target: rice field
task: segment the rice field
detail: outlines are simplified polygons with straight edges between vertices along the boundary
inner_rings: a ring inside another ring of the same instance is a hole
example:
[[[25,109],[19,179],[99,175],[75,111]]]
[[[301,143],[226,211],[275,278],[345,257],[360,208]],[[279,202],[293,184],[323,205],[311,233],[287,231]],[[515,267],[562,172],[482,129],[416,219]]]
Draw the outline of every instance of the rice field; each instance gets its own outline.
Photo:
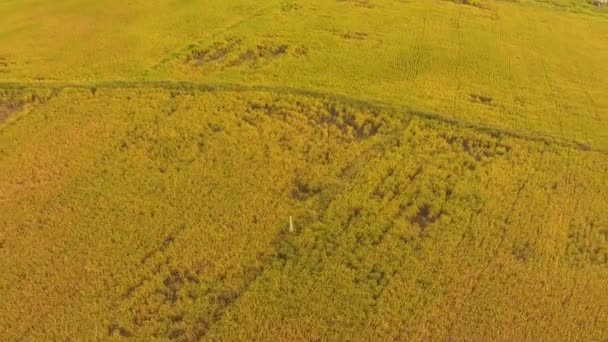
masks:
[[[577,0],[463,1],[331,0],[130,1],[126,2],[68,0],[57,2],[22,0],[0,2],[0,339],[8,341],[85,340],[208,341],[563,340],[603,341],[608,338],[608,175],[608,11]]]

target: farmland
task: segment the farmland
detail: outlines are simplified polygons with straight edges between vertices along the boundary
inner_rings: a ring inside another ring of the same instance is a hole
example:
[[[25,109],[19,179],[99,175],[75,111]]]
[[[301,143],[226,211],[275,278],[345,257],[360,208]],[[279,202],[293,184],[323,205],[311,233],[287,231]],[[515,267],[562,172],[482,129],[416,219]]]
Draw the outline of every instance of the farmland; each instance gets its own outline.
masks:
[[[520,1],[264,0],[124,2],[69,0],[54,3],[27,0],[0,2],[0,335],[3,340],[373,340],[605,340],[608,336],[608,84],[608,12],[577,0]]]

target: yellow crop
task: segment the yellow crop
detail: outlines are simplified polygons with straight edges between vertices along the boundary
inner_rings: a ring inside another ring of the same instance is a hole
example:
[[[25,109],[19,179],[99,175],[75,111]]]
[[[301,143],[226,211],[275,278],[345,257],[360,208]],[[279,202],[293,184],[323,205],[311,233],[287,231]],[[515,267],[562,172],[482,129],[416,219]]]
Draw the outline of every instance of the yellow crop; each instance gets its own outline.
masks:
[[[0,340],[193,340],[230,341],[555,340],[602,341],[608,337],[608,208],[608,12],[581,0],[431,1],[366,0],[92,1],[72,0],[49,2],[25,0],[0,2],[0,334]]]

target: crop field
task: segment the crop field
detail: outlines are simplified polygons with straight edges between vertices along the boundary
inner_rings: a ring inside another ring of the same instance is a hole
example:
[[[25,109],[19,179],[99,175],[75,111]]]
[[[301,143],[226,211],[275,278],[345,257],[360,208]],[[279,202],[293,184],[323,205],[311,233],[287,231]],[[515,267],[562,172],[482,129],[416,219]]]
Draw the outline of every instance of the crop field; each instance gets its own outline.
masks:
[[[255,0],[157,1],[13,0],[0,3],[0,341],[90,340],[181,341],[603,341],[608,340],[608,11],[581,0]]]

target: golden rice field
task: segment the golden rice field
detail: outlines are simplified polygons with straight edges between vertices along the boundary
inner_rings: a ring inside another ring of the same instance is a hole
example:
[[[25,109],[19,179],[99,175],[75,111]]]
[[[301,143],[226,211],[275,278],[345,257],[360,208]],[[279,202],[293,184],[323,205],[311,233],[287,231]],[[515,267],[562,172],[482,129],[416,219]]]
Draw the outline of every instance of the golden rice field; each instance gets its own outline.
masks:
[[[598,8],[583,0],[158,0],[154,1],[0,0],[0,339],[4,341],[578,341],[608,341],[608,8]]]

